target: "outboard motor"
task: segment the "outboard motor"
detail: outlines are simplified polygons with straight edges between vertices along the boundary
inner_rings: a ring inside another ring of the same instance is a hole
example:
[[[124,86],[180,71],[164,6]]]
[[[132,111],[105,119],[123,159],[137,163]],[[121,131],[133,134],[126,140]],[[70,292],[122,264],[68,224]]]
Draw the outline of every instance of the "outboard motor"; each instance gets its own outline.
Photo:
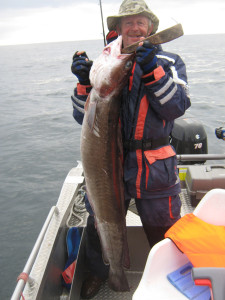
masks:
[[[170,142],[176,151],[177,154],[208,154],[207,135],[203,126],[200,122],[192,118],[186,118],[182,119],[177,119],[175,120],[173,129],[171,134],[171,138]],[[192,161],[184,162],[181,164],[191,164],[202,163],[206,162],[201,160],[199,161]]]

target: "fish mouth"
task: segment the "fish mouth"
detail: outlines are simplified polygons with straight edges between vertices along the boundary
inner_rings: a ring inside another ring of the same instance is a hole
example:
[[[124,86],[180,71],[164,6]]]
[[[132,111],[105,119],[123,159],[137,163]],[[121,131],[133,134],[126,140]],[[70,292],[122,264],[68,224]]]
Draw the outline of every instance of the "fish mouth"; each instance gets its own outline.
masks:
[[[126,82],[129,75],[132,69],[134,53],[132,54],[125,54],[121,53],[122,39],[121,35],[118,39],[108,45],[104,48],[103,52],[94,63],[91,69],[90,76],[91,83],[95,88],[98,92],[102,98],[107,97],[110,95],[116,95],[117,93]]]

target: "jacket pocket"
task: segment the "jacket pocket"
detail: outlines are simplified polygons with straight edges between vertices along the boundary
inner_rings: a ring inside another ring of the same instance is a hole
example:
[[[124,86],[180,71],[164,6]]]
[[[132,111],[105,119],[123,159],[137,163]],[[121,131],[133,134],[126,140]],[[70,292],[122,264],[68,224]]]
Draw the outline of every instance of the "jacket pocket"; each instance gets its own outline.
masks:
[[[171,148],[169,152],[167,157],[161,156],[161,160],[159,155],[153,155],[157,153],[150,153],[153,151],[158,151],[156,150],[152,150],[146,151],[144,152],[144,156],[146,167],[146,180],[145,178],[146,185],[146,189],[149,190],[156,190],[168,188],[174,185],[177,181],[178,177],[177,166],[177,162],[176,155],[173,149]]]

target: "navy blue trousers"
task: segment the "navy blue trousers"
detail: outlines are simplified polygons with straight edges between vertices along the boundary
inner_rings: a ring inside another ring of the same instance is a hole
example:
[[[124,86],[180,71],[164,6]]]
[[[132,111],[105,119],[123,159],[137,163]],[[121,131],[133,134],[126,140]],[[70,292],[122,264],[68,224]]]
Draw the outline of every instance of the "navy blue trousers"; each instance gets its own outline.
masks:
[[[150,248],[163,239],[165,233],[180,217],[180,212],[181,202],[178,194],[177,196],[174,196],[157,199],[135,199],[136,206],[143,225],[144,230],[149,243]],[[109,267],[105,265],[102,259],[102,255],[100,242],[97,231],[95,227],[95,223],[94,216],[93,212],[89,203],[87,197],[85,197],[85,202],[86,208],[89,213],[86,230],[86,238],[85,242],[86,246],[86,255],[87,265],[89,270],[92,274],[97,276],[103,279],[107,279],[108,275]],[[126,211],[128,210],[130,199],[125,202]]]

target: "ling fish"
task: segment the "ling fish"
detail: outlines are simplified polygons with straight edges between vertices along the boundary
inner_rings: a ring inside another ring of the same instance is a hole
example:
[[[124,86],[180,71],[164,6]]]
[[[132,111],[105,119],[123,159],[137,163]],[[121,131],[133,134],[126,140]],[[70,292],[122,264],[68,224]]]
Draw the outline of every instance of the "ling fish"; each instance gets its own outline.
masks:
[[[105,47],[101,55],[94,62],[90,74],[90,78],[92,89],[86,104],[81,136],[81,155],[88,196],[90,202],[94,212],[97,230],[100,238],[104,262],[109,265],[109,287],[116,291],[129,291],[129,285],[123,267],[129,268],[130,263],[129,259],[126,230],[124,200],[123,179],[122,161],[121,157],[122,153],[122,139],[119,124],[119,120],[121,100],[121,93],[122,89],[127,82],[133,63],[133,54],[121,54],[122,37],[118,37],[116,40]]]

